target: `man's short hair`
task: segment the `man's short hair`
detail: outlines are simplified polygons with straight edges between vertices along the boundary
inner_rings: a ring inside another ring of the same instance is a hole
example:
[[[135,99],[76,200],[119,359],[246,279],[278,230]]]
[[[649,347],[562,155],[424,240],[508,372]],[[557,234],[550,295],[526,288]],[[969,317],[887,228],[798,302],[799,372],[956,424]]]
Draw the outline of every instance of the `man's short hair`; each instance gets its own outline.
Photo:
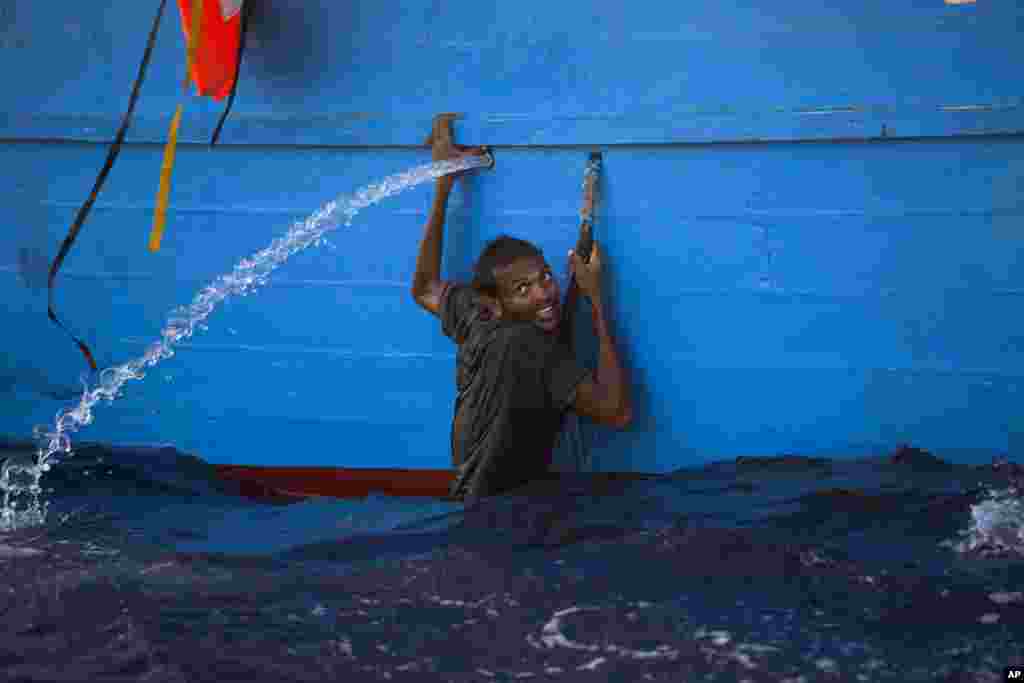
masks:
[[[544,258],[541,250],[530,242],[502,234],[488,243],[483,250],[476,264],[472,285],[478,292],[497,298],[498,294],[497,281],[494,274],[494,269],[507,267],[520,258]]]

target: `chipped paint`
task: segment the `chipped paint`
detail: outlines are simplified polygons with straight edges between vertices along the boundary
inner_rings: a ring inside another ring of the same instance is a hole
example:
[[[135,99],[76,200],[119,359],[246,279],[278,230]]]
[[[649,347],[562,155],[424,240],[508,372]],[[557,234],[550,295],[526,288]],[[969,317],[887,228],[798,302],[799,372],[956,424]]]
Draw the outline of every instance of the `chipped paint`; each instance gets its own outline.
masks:
[[[788,107],[783,105],[738,107],[680,104],[664,111],[647,105],[578,111],[575,104],[560,110],[526,112],[506,109],[463,116],[460,125],[470,141],[500,146],[556,146],[586,144],[619,145],[733,143],[877,138],[883,124],[887,127],[883,136],[946,137],[957,135],[1016,135],[1024,132],[1024,99],[1000,98],[985,102],[905,102]],[[384,147],[422,147],[422,127],[416,116],[404,117],[365,110],[349,112],[308,111],[302,115],[267,112],[234,115],[221,143],[225,145]],[[0,115],[0,139],[71,141],[106,144],[118,124],[114,117],[36,113]],[[168,123],[163,117],[140,117],[132,124],[128,144],[161,143]],[[207,125],[197,118],[188,122],[186,145],[208,145]]]
[[[938,110],[946,112],[967,111],[993,111],[997,108],[995,105],[987,104],[970,104],[968,105],[940,105]]]
[[[842,113],[853,113],[864,110],[864,107],[860,107],[848,105],[842,106],[825,107],[807,108],[799,108],[792,111],[798,115],[824,115]]]

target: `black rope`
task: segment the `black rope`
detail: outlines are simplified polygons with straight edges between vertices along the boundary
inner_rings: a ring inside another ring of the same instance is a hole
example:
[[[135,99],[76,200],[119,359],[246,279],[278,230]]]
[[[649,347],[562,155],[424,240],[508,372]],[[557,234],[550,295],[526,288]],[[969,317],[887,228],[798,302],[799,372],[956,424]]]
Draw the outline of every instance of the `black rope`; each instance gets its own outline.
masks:
[[[245,45],[249,12],[253,0],[246,0],[243,4],[242,8],[239,45],[236,63],[236,70],[234,80],[227,104],[219,120],[211,139],[210,146],[214,146],[218,140],[221,130],[232,107],[238,85],[240,71]]]
[[[129,105],[105,162],[95,182],[89,197],[80,208],[72,225],[62,244],[58,254],[50,268],[48,279],[48,317],[72,337],[85,357],[92,371],[97,372],[97,365],[88,347],[62,324],[54,312],[53,301],[54,281],[65,257],[73,244],[93,205],[116,159],[130,123],[131,118],[152,52],[159,26],[167,0],[161,0],[159,8],[150,32],[145,52],[129,100]]]

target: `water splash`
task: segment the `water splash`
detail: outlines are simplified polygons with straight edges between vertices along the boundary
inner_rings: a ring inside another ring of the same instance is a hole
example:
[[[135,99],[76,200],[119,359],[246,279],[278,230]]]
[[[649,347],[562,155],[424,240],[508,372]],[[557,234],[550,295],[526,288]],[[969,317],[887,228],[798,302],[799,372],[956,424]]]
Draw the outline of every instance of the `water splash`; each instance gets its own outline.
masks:
[[[292,256],[310,246],[322,244],[324,234],[342,224],[349,226],[359,211],[388,197],[441,176],[494,164],[491,156],[474,156],[422,165],[361,188],[352,196],[339,197],[305,219],[294,223],[286,235],[276,239],[266,248],[239,262],[231,273],[221,276],[200,291],[189,305],[174,309],[161,333],[161,338],[150,345],[143,356],[101,371],[96,386],[91,388],[83,379],[83,392],[76,406],[63,408],[58,412],[52,429],[38,424],[33,431],[38,447],[34,456],[7,459],[0,469],[0,489],[4,493],[0,510],[0,532],[44,524],[49,503],[41,500],[40,478],[63,455],[68,456],[72,453],[70,435],[93,421],[92,407],[102,399],[115,401],[125,381],[144,379],[143,370],[173,356],[175,344],[190,338],[221,302],[232,295],[247,295],[266,282],[270,273]]]

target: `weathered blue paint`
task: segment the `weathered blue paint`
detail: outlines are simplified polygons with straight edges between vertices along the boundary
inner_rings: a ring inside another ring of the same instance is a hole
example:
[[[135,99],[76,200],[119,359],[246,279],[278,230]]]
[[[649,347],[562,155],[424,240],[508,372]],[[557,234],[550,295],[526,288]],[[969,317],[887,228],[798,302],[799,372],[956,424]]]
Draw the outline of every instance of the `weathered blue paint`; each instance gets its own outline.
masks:
[[[1024,380],[1024,265],[1019,258],[1024,195],[1024,104],[1018,87],[1024,10],[1015,3],[947,6],[938,0],[817,7],[755,0],[701,6],[653,2],[640,11],[622,3],[257,2],[237,99],[217,149],[205,147],[222,105],[192,98],[187,103],[162,250],[146,251],[164,137],[180,92],[184,49],[176,15],[168,11],[125,148],[60,276],[57,303],[64,320],[93,346],[101,367],[133,359],[155,338],[171,309],[333,197],[430,158],[422,144],[434,113],[458,111],[457,140],[494,146],[497,168],[456,183],[446,228],[445,274],[464,279],[483,244],[503,230],[538,242],[561,272],[576,236],[582,171],[591,148],[605,153],[596,232],[606,257],[615,332],[633,377],[638,419],[624,434],[586,426],[597,469],[662,471],[719,457],[787,452],[857,456],[911,442],[954,460],[977,461],[1021,447]],[[216,462],[438,468],[447,466],[455,349],[407,294],[432,190],[421,187],[366,210],[322,248],[297,255],[254,296],[225,303],[202,333],[108,406],[75,439],[171,443]],[[6,188],[0,210],[0,266],[5,364],[0,373],[0,433],[21,438],[69,402],[84,364],[75,346],[46,319],[45,288],[19,274],[19,255],[52,257],[99,170],[123,111],[157,3],[119,1],[62,6],[20,2],[0,6],[0,61],[8,66],[0,99],[0,153]]]

